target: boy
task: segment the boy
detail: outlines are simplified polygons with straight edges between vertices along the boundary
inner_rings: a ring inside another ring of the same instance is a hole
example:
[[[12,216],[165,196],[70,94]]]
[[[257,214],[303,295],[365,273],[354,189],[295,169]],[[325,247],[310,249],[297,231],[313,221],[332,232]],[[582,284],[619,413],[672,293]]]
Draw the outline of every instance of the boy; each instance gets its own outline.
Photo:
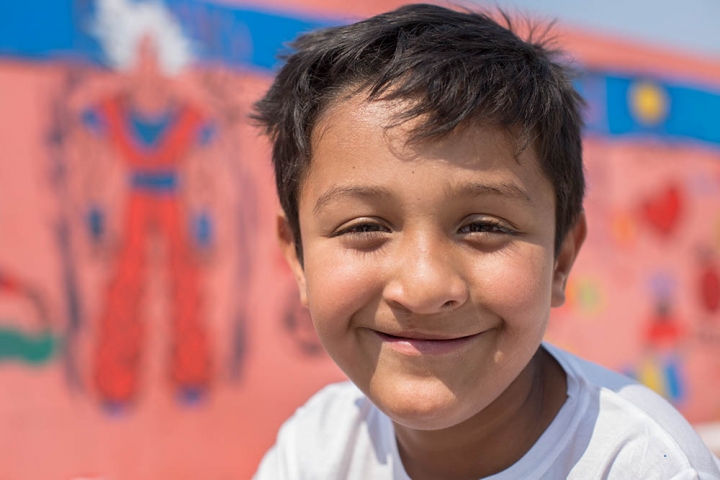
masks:
[[[565,71],[542,44],[525,42],[484,15],[458,12],[431,5],[413,5],[354,24],[301,36],[268,93],[257,105],[256,117],[272,139],[277,186],[284,213],[278,218],[278,235],[324,348],[353,382],[326,387],[286,422],[255,476],[259,479],[373,479],[680,478],[720,478],[714,458],[678,412],[648,389],[541,342],[551,307],[563,304],[566,279],[585,237],[579,99]]]

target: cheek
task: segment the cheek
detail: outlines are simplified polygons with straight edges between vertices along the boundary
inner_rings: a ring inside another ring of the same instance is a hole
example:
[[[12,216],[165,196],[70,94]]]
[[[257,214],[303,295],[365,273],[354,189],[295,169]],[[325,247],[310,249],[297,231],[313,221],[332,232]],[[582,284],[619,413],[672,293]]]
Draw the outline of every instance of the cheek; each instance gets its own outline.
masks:
[[[306,263],[305,268],[309,309],[317,331],[321,339],[332,337],[337,339],[349,329],[353,318],[362,308],[372,304],[373,297],[382,290],[377,267],[373,268],[372,262],[335,253],[330,249],[319,248],[317,252],[309,252],[308,258],[313,258],[312,262]]]
[[[482,283],[483,287],[479,293],[485,305],[504,320],[506,329],[524,329],[528,332],[538,329],[542,330],[549,315],[551,298],[552,258],[548,256],[546,249],[528,244],[521,254],[503,253],[486,260],[479,274],[484,276]]]

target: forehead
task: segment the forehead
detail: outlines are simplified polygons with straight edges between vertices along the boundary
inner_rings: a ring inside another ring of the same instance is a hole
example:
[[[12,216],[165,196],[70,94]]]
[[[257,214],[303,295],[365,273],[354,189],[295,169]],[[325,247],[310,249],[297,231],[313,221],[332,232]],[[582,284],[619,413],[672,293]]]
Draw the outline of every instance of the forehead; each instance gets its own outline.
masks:
[[[512,130],[488,125],[464,125],[442,138],[415,140],[412,130],[424,119],[414,119],[398,123],[399,116],[411,106],[407,101],[370,101],[362,94],[339,97],[321,114],[311,135],[311,149],[310,162],[301,184],[300,197],[309,189],[318,194],[318,189],[351,186],[358,183],[382,183],[386,176],[411,165],[413,174],[416,169],[432,168],[439,179],[443,179],[449,188],[467,181],[475,182],[479,175],[508,194],[516,193],[533,201],[548,195],[553,203],[552,187],[541,170],[533,147],[518,149],[518,141]],[[464,191],[474,190],[458,185]]]

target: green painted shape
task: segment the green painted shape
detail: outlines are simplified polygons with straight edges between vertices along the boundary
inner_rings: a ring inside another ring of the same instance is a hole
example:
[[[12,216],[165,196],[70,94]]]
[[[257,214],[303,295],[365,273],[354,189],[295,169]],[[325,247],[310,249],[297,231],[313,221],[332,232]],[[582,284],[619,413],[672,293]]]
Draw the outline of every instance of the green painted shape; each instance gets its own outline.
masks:
[[[0,327],[0,362],[16,360],[31,365],[41,365],[50,361],[59,350],[61,340],[49,332],[43,332],[36,334],[29,334],[16,329],[5,327]]]

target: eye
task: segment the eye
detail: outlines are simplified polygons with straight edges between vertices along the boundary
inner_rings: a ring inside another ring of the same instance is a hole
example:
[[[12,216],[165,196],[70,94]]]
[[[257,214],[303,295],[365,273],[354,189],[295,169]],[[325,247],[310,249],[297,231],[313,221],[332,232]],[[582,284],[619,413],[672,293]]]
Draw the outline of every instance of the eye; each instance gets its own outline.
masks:
[[[380,225],[372,223],[361,223],[346,228],[337,233],[342,234],[366,234],[368,233],[384,231]]]
[[[519,235],[519,232],[511,228],[506,224],[494,219],[484,218],[474,219],[466,223],[458,229],[458,233],[465,234],[486,234],[509,235]]]
[[[384,237],[385,234],[390,233],[391,230],[380,221],[367,218],[349,222],[338,227],[335,232],[331,234],[331,237],[338,237],[373,238]]]
[[[340,239],[345,248],[366,252],[375,251],[382,247],[389,237],[390,229],[380,222],[369,219],[360,219],[357,221],[351,222],[340,226],[331,236]]]
[[[334,237],[348,235],[366,236],[382,232],[388,232],[388,229],[376,222],[359,222],[342,227],[331,235]]]

